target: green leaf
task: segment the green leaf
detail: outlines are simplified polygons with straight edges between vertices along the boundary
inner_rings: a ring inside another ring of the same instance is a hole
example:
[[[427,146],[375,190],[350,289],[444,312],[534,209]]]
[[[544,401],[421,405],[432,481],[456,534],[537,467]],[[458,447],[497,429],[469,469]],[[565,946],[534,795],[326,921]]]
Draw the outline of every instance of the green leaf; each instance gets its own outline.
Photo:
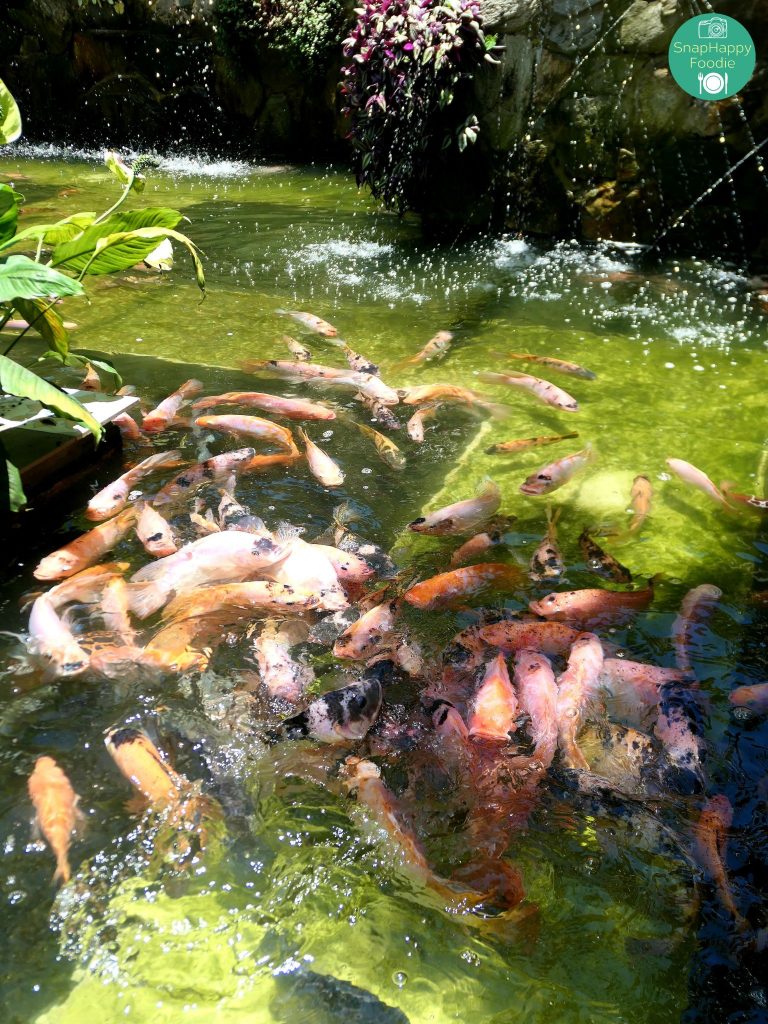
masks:
[[[77,421],[89,429],[97,440],[101,439],[102,427],[80,402],[55,387],[30,370],[23,367],[6,356],[0,355],[0,392],[34,400],[70,419]]]
[[[56,247],[53,253],[51,262],[53,266],[63,266],[71,270],[81,272],[88,266],[88,273],[93,274],[111,273],[131,267],[145,258],[157,246],[156,242],[134,240],[135,244],[127,244],[123,250],[110,252],[108,256],[93,258],[100,240],[114,235],[131,233],[139,229],[160,227],[166,229],[175,227],[183,218],[180,212],[167,208],[151,208],[146,210],[115,213],[99,224],[92,225],[75,238]]]
[[[24,198],[7,184],[0,184],[0,244],[14,236],[17,224],[19,207]]]
[[[195,270],[196,281],[201,291],[205,293],[205,280],[203,267],[196,246],[186,235],[166,228],[152,228],[148,227],[129,232],[121,232],[103,239],[99,242],[93,262],[110,259],[111,253],[116,252],[120,256],[127,247],[137,247],[142,244],[151,246],[148,255],[157,247],[157,243],[165,238],[172,238],[186,247],[192,258]],[[92,273],[90,265],[86,268],[86,273]]]
[[[20,473],[17,467],[6,458],[5,463],[7,478],[7,488],[8,502],[11,512],[19,512],[26,504],[26,497],[24,492]]]
[[[24,255],[8,256],[4,264],[0,264],[0,302],[13,302],[18,298],[43,298],[47,296],[59,297],[83,294],[83,286],[77,281],[45,265],[39,264]]]
[[[130,167],[126,164],[117,152],[113,151],[105,151],[104,158],[104,162],[106,166],[122,185],[126,186],[132,184],[134,173]]]
[[[80,366],[85,367],[89,365],[93,366],[96,370],[102,383],[106,379],[109,389],[116,392],[123,386],[123,380],[120,374],[112,364],[105,361],[92,358],[69,352],[62,358],[57,351],[52,350],[44,353],[41,359],[50,358],[68,366]]]
[[[18,139],[22,131],[22,124],[19,109],[12,95],[0,79],[0,144],[8,144]]]
[[[96,217],[95,213],[76,213],[53,224],[44,224],[31,226],[20,231],[12,238],[4,243],[0,243],[0,249],[7,248],[20,242],[30,240],[37,242],[41,239],[48,245],[55,245],[72,239],[93,223]]]
[[[20,314],[43,339],[60,357],[66,358],[69,350],[69,336],[61,318],[54,308],[45,299],[23,299],[18,297],[13,300],[13,306]]]

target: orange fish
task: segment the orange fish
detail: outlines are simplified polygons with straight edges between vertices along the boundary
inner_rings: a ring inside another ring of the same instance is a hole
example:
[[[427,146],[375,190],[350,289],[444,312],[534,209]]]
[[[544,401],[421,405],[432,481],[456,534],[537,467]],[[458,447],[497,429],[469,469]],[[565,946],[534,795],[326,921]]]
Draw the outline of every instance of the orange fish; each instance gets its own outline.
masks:
[[[716,795],[707,800],[694,829],[693,853],[698,865],[715,887],[721,902],[733,917],[738,929],[743,932],[749,928],[749,924],[738,909],[732,891],[725,866],[727,835],[732,825],[733,811],[728,798],[724,795]]]
[[[469,735],[473,738],[492,741],[508,742],[510,733],[516,729],[515,719],[518,712],[517,696],[510,680],[504,656],[500,654],[488,664],[482,683],[474,699],[469,724]]]
[[[164,486],[151,500],[154,506],[177,502],[191,494],[199,487],[206,483],[228,481],[233,473],[241,473],[252,461],[256,455],[255,448],[248,447],[229,452],[226,452],[190,466]]]
[[[298,592],[295,588],[278,582],[258,580],[248,582],[224,584],[202,587],[178,597],[171,601],[164,610],[164,619],[175,621],[212,614],[225,615],[234,620],[253,617],[254,612],[281,613],[300,613],[316,607],[320,598],[314,594]]]
[[[44,557],[34,571],[35,578],[42,580],[61,579],[70,576],[98,562],[100,558],[119,543],[134,525],[137,514],[135,509],[127,508],[118,515],[83,534],[71,543]]]
[[[253,416],[236,414],[238,415],[209,415],[198,417],[195,421],[196,426],[261,440],[275,444],[290,451],[296,451],[296,446],[290,430],[263,418]]]
[[[425,433],[424,426],[426,421],[432,419],[436,416],[439,407],[439,403],[434,405],[426,405],[420,408],[411,416],[406,425],[407,433],[412,440],[418,443],[422,443],[425,439]]]
[[[714,585],[703,584],[688,591],[681,604],[680,610],[673,624],[671,632],[677,667],[687,675],[693,676],[693,669],[691,661],[691,648],[705,627],[705,623],[709,619],[722,595],[722,591]]]
[[[589,769],[589,765],[577,744],[577,736],[583,720],[584,711],[597,696],[600,687],[604,656],[603,647],[598,637],[591,633],[585,633],[576,638],[571,648],[566,671],[558,677],[557,709],[558,740],[564,764],[570,768]]]
[[[179,450],[169,450],[150,456],[128,470],[96,494],[88,503],[85,514],[88,519],[98,521],[108,519],[125,507],[130,493],[141,480],[152,474],[166,469],[175,468],[183,464],[184,460]]]
[[[311,313],[302,311],[293,311],[282,309],[276,309],[277,314],[289,317],[302,326],[309,330],[326,337],[332,338],[338,336],[338,330],[333,325]]]
[[[408,528],[413,531],[434,536],[457,535],[469,533],[487,521],[498,509],[501,502],[501,492],[493,480],[485,479],[475,497],[451,504],[420,517],[408,524]]]
[[[320,483],[329,488],[341,486],[345,480],[345,475],[336,462],[311,440],[302,428],[297,428],[297,432],[304,444],[308,463],[312,473]]]
[[[517,567],[498,563],[479,563],[479,564],[446,572],[421,582],[410,588],[404,595],[404,599],[413,606],[422,610],[433,610],[444,608],[490,589],[511,589],[520,584],[523,575]]]
[[[399,601],[394,600],[375,606],[367,611],[356,621],[344,630],[334,644],[333,653],[335,657],[362,660],[370,657],[380,645],[391,637],[399,609]]]
[[[478,407],[497,417],[504,417],[508,415],[510,410],[507,406],[495,404],[482,395],[461,386],[446,384],[428,384],[400,389],[398,393],[406,405],[423,405],[438,402],[454,402]]]
[[[142,427],[145,433],[159,433],[167,429],[171,422],[176,416],[181,406],[190,398],[200,393],[204,386],[202,382],[191,378],[183,384],[143,418]]]
[[[436,333],[417,354],[398,363],[396,367],[401,367],[444,358],[450,347],[454,337],[452,332],[445,330],[441,330]]]
[[[71,874],[68,856],[72,835],[83,816],[78,807],[79,798],[66,775],[52,757],[42,756],[37,759],[32,773],[28,781],[28,792],[36,813],[35,823],[56,857],[56,869],[52,881],[65,884],[70,880]]]
[[[547,446],[568,439],[578,438],[578,432],[571,432],[563,435],[547,436],[540,436],[497,443],[486,449],[486,454],[514,454],[522,451],[526,451],[534,447]]]
[[[761,683],[759,684],[741,686],[732,691],[729,695],[729,700],[732,705],[736,707],[747,707],[758,713],[768,711],[768,683]]]
[[[511,353],[507,353],[505,358],[535,363],[546,366],[568,375],[590,380],[596,379],[596,374],[590,370],[586,369],[575,363],[553,357],[528,354]]]
[[[195,400],[191,407],[194,411],[224,405],[237,405],[257,408],[293,420],[332,420],[337,417],[334,410],[325,406],[302,399],[279,396],[266,393],[250,392],[231,392]]]
[[[522,708],[528,715],[530,720],[528,730],[534,743],[534,756],[546,770],[551,763],[556,750],[558,737],[557,708],[558,691],[551,665],[546,656],[535,651],[525,650],[516,653],[514,677]]]
[[[628,528],[629,532],[635,532],[639,530],[650,513],[653,489],[649,479],[643,475],[639,475],[634,478],[630,496],[631,504],[634,513]]]
[[[577,400],[558,386],[546,380],[530,375],[519,373],[482,372],[479,376],[484,382],[499,383],[524,389],[536,396],[543,403],[568,412],[577,412],[579,408]]]
[[[530,602],[529,607],[534,614],[553,620],[579,624],[584,628],[594,628],[599,624],[615,624],[648,607],[654,596],[654,580],[651,580],[645,589],[628,592],[621,592],[592,588],[566,592],[552,593],[539,600]]]
[[[110,729],[105,736],[105,744],[110,755],[125,778],[133,785],[140,795],[153,810],[160,810],[179,801],[184,789],[189,786],[188,781],[169,766],[146,734],[136,728],[125,727]]]
[[[513,516],[494,516],[487,523],[484,530],[471,538],[453,552],[450,563],[451,568],[457,567],[481,555],[490,548],[504,543],[504,538],[507,532],[517,518]]]

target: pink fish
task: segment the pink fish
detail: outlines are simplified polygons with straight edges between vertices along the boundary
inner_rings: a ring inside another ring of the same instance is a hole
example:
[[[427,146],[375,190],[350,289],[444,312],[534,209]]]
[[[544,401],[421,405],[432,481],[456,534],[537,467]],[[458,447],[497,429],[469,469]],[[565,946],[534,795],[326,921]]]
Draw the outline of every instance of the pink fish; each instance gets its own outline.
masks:
[[[586,707],[595,699],[599,690],[604,658],[602,645],[598,637],[591,633],[583,633],[575,640],[570,652],[566,671],[558,677],[557,714],[559,744],[566,767],[588,770],[589,765],[577,744],[577,737]]]
[[[534,756],[545,770],[552,762],[557,746],[558,735],[557,704],[558,695],[556,682],[549,660],[543,655],[535,651],[523,650],[516,654],[514,677],[522,708],[530,718],[529,732],[534,743]]]

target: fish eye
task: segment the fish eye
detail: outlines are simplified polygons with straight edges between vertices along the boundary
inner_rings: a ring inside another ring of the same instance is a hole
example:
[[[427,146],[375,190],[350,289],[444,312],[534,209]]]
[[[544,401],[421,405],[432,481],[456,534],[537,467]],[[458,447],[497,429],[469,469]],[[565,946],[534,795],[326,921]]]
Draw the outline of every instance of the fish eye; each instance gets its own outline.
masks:
[[[545,481],[547,482],[551,480],[550,476],[546,474],[538,474],[536,478],[541,481]]]

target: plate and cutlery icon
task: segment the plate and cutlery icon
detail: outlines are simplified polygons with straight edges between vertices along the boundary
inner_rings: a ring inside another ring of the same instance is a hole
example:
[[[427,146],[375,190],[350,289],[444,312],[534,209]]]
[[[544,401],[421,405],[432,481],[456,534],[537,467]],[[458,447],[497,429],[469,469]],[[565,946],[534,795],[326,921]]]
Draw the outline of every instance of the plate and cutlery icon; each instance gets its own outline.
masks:
[[[700,95],[716,95],[722,92],[728,93],[728,73],[710,72],[706,73],[698,72],[699,92]]]

